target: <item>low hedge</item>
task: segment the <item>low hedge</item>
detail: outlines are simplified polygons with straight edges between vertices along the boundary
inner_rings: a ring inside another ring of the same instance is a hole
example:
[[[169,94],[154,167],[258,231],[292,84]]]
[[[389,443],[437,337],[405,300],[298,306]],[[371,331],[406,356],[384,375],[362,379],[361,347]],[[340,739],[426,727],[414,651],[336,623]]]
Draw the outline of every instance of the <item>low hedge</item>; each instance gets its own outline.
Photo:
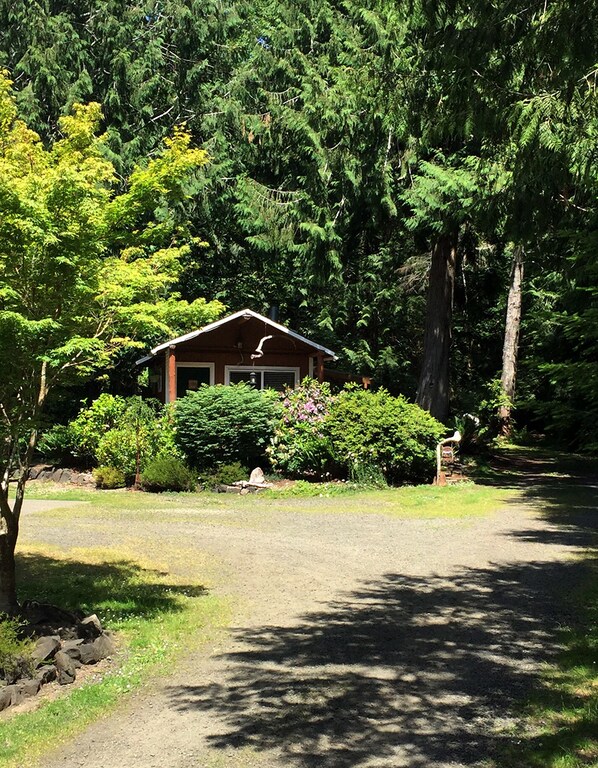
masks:
[[[195,473],[187,467],[185,463],[176,457],[170,456],[159,456],[150,461],[141,475],[141,486],[145,491],[156,492],[173,491],[177,492],[194,490],[197,484]]]
[[[350,387],[342,391],[332,404],[326,426],[332,445],[336,461],[343,466],[349,475],[358,476],[369,467],[377,467],[390,484],[426,482],[433,478],[435,471],[435,447],[445,431],[444,426],[434,419],[430,414],[401,396],[395,398],[382,388],[376,392]]]

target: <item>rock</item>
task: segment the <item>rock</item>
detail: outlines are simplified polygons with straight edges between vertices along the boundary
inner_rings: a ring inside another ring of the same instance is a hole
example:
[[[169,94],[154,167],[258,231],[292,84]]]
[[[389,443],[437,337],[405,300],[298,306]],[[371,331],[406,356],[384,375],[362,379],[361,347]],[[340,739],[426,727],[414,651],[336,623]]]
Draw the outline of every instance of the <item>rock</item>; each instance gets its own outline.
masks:
[[[256,467],[250,474],[249,483],[252,485],[263,485],[265,482],[265,477],[263,472],[260,467]]]
[[[60,650],[61,644],[59,636],[50,636],[40,637],[37,641],[31,655],[33,659],[35,666],[40,666],[45,661],[53,657]]]
[[[17,683],[21,679],[30,677],[32,671],[35,665],[33,664],[30,656],[18,656],[13,661],[13,662],[4,669],[4,676],[7,684]]]
[[[73,474],[72,470],[68,469],[63,469],[60,475],[60,481],[58,482],[65,483],[71,483],[73,479]]]
[[[73,476],[72,482],[78,485],[85,486],[95,486],[95,481],[92,474],[89,472],[83,472],[79,473],[74,473]]]
[[[60,608],[50,604],[40,603],[36,601],[24,601],[22,607],[21,611],[30,622],[34,624],[57,624],[58,626],[71,625],[77,625],[81,617],[72,612]]]
[[[35,676],[39,680],[41,685],[45,685],[57,679],[57,671],[56,666],[52,665],[43,665],[36,670]]]
[[[98,660],[106,658],[112,655],[116,651],[116,647],[114,643],[105,633],[96,638],[93,643],[94,651]]]
[[[10,700],[10,706],[16,706],[26,699],[36,694],[40,687],[39,680],[23,680],[16,684],[7,686],[4,690],[6,691],[10,690],[11,697]]]
[[[62,642],[61,650],[68,655],[71,659],[76,661],[81,659],[81,652],[80,647],[83,642],[83,639],[71,639]]]
[[[96,614],[89,615],[81,621],[78,628],[79,637],[84,638],[90,638],[94,639],[102,634],[102,625]]]
[[[97,653],[93,642],[87,642],[80,646],[80,660],[82,664],[87,665],[91,665],[97,663],[100,659]]]
[[[59,684],[62,685],[73,683],[76,676],[76,669],[72,659],[71,659],[69,655],[62,651],[58,651],[55,656],[54,659],[57,671],[57,679]]]
[[[0,711],[1,711],[7,708],[11,705],[12,697],[12,689],[16,686],[6,686],[0,689]]]
[[[34,696],[39,692],[41,685],[40,679],[34,678],[36,679],[26,679],[21,681],[15,685],[15,691],[13,691],[11,704],[14,705],[19,703],[25,699]]]
[[[57,628],[57,633],[62,641],[66,641],[75,640],[79,638],[78,631],[78,627],[69,625]]]
[[[32,466],[29,470],[29,479],[34,480],[39,478],[42,473],[49,471],[53,469],[51,465],[43,464]]]
[[[233,485],[217,485],[215,490],[219,493],[240,493],[242,487]]]

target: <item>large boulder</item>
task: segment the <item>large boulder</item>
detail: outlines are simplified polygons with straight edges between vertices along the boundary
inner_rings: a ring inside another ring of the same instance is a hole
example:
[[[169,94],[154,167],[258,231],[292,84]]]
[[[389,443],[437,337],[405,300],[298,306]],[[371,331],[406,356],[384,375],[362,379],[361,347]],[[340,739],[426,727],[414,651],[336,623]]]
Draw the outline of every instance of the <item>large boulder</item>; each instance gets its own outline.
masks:
[[[57,670],[56,666],[52,664],[48,665],[47,664],[40,667],[36,670],[35,677],[39,680],[41,685],[44,685],[54,681],[57,677]]]
[[[80,638],[89,639],[94,639],[102,634],[103,629],[101,623],[96,614],[89,615],[81,621],[78,626],[78,633]]]
[[[35,665],[38,666],[49,659],[53,658],[60,649],[61,647],[61,642],[59,637],[55,635],[50,636],[45,636],[38,639],[31,654]]]
[[[113,641],[104,633],[94,640],[93,647],[98,661],[111,656],[116,651],[116,647]]]
[[[74,682],[76,675],[76,668],[74,663],[70,656],[63,651],[58,651],[54,657],[54,661],[57,671],[57,680],[60,685],[66,685]]]
[[[12,690],[15,686],[4,686],[0,688],[0,711],[1,711],[7,708],[11,705],[12,697]]]

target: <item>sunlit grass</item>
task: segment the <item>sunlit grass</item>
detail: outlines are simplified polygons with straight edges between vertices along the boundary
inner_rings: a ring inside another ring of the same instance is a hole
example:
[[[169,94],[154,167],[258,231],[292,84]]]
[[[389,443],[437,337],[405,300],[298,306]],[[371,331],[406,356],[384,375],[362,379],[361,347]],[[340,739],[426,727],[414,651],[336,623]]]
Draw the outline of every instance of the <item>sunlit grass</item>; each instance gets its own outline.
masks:
[[[5,713],[0,721],[0,766],[32,766],[38,757],[68,738],[112,708],[150,676],[169,670],[171,662],[185,649],[197,648],[208,641],[228,620],[229,608],[224,601],[209,594],[202,585],[179,579],[148,562],[133,560],[129,552],[90,550],[80,550],[67,556],[46,546],[20,552],[18,566],[20,597],[47,601],[65,608],[96,612],[106,628],[116,633],[118,651],[109,672],[93,675],[80,688],[64,689],[59,700],[43,703],[37,711],[22,713]]]
[[[336,483],[313,484],[309,493],[286,491],[269,491],[245,496],[209,492],[154,494],[121,490],[117,491],[73,490],[45,483],[30,483],[27,499],[87,502],[108,515],[130,513],[142,515],[158,512],[183,516],[219,512],[244,512],[270,511],[296,513],[342,514],[381,514],[386,516],[412,518],[463,517],[483,515],[497,510],[516,495],[516,491],[466,482],[445,487],[427,486],[409,486],[377,490],[340,489]]]

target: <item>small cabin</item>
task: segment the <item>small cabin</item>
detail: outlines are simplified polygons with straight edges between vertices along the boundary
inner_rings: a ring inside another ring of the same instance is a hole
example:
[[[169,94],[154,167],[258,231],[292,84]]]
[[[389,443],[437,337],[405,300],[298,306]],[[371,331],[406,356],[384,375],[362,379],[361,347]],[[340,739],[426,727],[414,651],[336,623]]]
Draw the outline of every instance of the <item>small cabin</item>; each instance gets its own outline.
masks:
[[[281,392],[288,386],[293,387],[308,376],[325,381],[324,363],[336,359],[335,353],[289,329],[272,319],[248,309],[243,309],[220,320],[157,346],[145,357],[137,361],[138,366],[148,366],[150,395],[167,403],[184,396],[186,392],[196,390],[203,384],[222,384],[227,385],[244,381],[260,389],[272,388]]]

